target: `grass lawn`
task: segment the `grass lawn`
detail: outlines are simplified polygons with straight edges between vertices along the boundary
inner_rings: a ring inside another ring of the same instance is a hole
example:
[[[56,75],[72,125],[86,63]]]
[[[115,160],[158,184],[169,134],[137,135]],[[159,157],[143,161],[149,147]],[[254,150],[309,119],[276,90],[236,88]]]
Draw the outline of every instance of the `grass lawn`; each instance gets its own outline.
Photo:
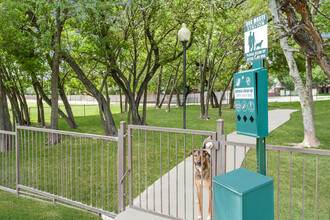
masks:
[[[52,205],[47,203],[41,202],[26,198],[21,197],[17,197],[17,196],[5,191],[0,190],[0,219],[6,220],[21,219],[92,219],[100,219],[95,215],[84,212],[70,208],[59,205]]]
[[[151,144],[145,147],[145,133],[134,133],[135,141],[133,144],[135,153],[137,153],[139,143],[136,138],[140,136],[140,141],[142,157],[141,167],[142,189],[146,186],[145,179],[145,161],[147,161],[149,165],[153,164],[154,160],[158,160],[162,157],[163,164],[154,169],[154,167],[148,168],[149,177],[147,178],[148,186],[161,175],[160,169],[161,167],[164,174],[176,164],[175,156],[177,151],[175,141],[177,138],[179,147],[178,151],[179,161],[183,161],[183,155],[191,150],[193,142],[196,146],[204,137],[198,137],[186,136],[187,144],[187,148],[185,152],[182,148],[183,144],[183,137],[181,136],[162,134],[162,150],[158,149],[160,145],[158,140],[155,149]],[[300,110],[291,115],[291,120],[276,130],[271,133],[267,139],[267,144],[282,145],[293,142],[297,143],[303,141],[303,130],[300,106],[299,102],[293,102],[289,103],[269,103],[269,109],[288,108]],[[330,177],[327,167],[330,162],[330,158],[319,156],[319,170],[318,215],[319,219],[325,219],[329,218],[330,202]],[[330,140],[327,133],[330,129],[330,101],[319,101],[315,103],[315,116],[317,137],[323,145],[318,149],[325,149],[330,150]],[[149,106],[147,114],[147,124],[162,127],[182,128],[182,108],[172,108],[170,112],[165,112],[164,109],[156,110]],[[306,156],[305,211],[305,218],[309,219],[314,217],[315,192],[315,156]],[[280,177],[280,219],[285,219],[288,217],[289,185],[289,171],[290,154],[281,153],[280,160],[280,168],[281,172]],[[301,185],[302,181],[302,154],[298,155],[293,155],[293,188],[292,219],[301,219],[301,201],[302,189]],[[216,131],[217,109],[210,109],[209,115],[211,119],[206,121],[198,119],[200,112],[200,106],[188,106],[187,111],[187,129]],[[99,116],[95,115],[76,117],[76,121],[79,126],[76,132],[99,134],[104,135],[104,131]],[[23,214],[26,210],[24,200],[13,195],[0,191],[0,201],[4,201],[3,197],[12,203],[14,208],[8,210],[6,215],[15,217],[15,212]],[[48,216],[47,212],[52,212],[61,206],[54,206],[30,200],[26,200],[31,202],[31,213],[40,213],[40,215],[32,216],[27,215],[27,219],[40,219],[44,216]],[[236,130],[234,110],[224,109],[223,114],[221,118],[225,120],[225,133],[228,134]],[[270,152],[268,161],[269,175],[275,179],[275,192],[277,187],[277,152]],[[251,150],[248,154],[248,169],[255,170],[256,166],[255,151]],[[127,114],[122,114],[116,113],[114,117],[118,129],[119,123],[127,119]],[[154,139],[159,139],[160,133],[148,133],[147,136],[148,143],[153,143]],[[60,119],[58,127],[62,130],[70,130],[68,126],[64,120]],[[5,213],[2,207],[7,207],[7,203],[0,202],[0,220],[2,217],[1,213]],[[73,210],[71,214],[64,215],[76,217],[78,211],[69,208],[68,211]],[[148,153],[156,156],[148,156],[147,160],[143,161],[145,153],[146,148]],[[119,106],[110,107],[113,112],[119,112]],[[134,160],[135,170],[138,166],[138,159],[135,155]],[[56,211],[60,220],[61,214],[67,211]],[[138,171],[134,177],[134,182],[138,181]],[[134,187],[135,196],[138,191],[138,184]],[[168,139],[170,142],[170,151],[167,150]],[[95,217],[84,213],[89,218]],[[77,108],[81,115],[82,109]],[[169,159],[170,167],[166,166]],[[277,195],[275,195],[275,205],[277,200]],[[44,208],[39,212],[39,206]],[[68,208],[61,207],[64,210]]]

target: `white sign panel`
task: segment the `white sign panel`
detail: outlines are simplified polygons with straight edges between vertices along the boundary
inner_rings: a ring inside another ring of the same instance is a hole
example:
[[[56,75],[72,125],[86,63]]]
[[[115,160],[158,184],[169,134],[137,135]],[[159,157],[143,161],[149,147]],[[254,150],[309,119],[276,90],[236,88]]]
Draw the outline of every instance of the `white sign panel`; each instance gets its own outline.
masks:
[[[268,28],[267,21],[267,14],[264,14],[259,16],[245,22],[245,56],[246,62],[251,62],[255,60],[264,59],[267,57],[268,51],[268,35],[267,26]]]
[[[236,101],[238,99],[254,99],[254,87],[248,87],[244,88],[236,88],[234,89],[235,97]]]

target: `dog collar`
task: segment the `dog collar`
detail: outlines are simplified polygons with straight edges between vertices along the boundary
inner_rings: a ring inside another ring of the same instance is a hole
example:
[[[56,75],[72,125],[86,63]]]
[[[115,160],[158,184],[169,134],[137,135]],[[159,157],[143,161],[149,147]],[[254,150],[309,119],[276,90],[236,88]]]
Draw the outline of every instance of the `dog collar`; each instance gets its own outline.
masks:
[[[197,174],[197,177],[201,177],[201,174]]]

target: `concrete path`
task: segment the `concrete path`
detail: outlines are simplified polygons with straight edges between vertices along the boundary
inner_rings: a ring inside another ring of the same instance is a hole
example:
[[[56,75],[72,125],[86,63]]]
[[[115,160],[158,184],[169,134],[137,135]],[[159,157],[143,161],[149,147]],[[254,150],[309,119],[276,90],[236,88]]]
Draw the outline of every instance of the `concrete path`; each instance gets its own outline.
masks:
[[[170,214],[174,216],[178,216],[182,218],[193,219],[197,219],[198,206],[195,202],[196,194],[196,189],[194,185],[194,169],[191,156],[185,162],[181,162],[178,166],[173,168],[170,172],[161,177],[161,179],[157,180],[154,185],[149,186],[148,190],[143,192],[140,197],[134,198],[134,205],[156,211],[160,213]],[[269,111],[269,132],[271,132],[290,119],[290,114],[297,110],[284,110],[275,110]],[[162,217],[157,216],[131,209],[126,209],[128,210],[118,215],[115,219],[120,220],[154,220],[167,219]],[[246,143],[255,143],[255,138],[239,135],[234,132],[226,136],[228,141],[232,141]],[[227,172],[228,172],[234,169],[234,152],[233,148],[227,146]],[[206,189],[204,187],[203,196],[203,219],[207,220],[208,198],[208,194]],[[241,149],[237,148],[236,153],[236,168],[240,167],[244,159],[244,148]],[[175,181],[178,175],[178,183]],[[184,178],[186,175],[186,182]],[[162,194],[162,200],[160,199]]]

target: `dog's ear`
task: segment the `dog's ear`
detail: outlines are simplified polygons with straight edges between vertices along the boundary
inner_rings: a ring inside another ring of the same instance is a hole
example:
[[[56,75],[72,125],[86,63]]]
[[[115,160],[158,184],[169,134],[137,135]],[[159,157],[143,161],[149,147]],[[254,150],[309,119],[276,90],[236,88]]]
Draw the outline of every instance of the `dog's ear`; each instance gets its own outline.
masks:
[[[208,151],[204,149],[203,150],[203,151],[205,154],[208,160],[210,161],[210,155]]]
[[[191,151],[188,155],[189,156],[193,155],[194,153],[197,149],[195,149]]]

